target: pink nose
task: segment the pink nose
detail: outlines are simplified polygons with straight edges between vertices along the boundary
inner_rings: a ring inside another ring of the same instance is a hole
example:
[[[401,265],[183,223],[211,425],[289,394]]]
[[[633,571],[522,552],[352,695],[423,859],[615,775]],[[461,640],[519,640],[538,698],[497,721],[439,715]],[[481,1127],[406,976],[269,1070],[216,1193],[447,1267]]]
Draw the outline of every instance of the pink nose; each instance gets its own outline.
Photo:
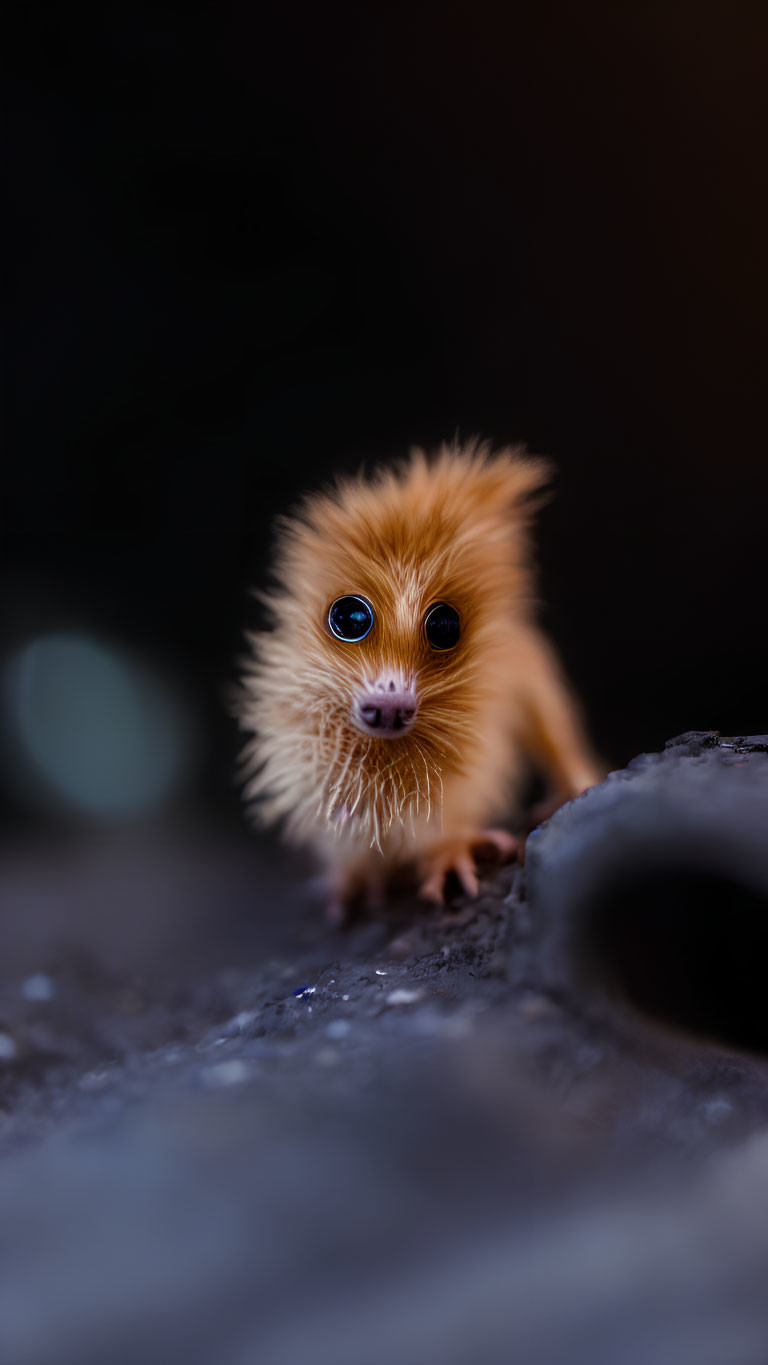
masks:
[[[362,696],[356,701],[355,718],[359,728],[365,733],[381,737],[401,736],[411,729],[417,713],[417,701],[411,690],[394,690],[393,685],[389,684],[386,690],[377,688]]]

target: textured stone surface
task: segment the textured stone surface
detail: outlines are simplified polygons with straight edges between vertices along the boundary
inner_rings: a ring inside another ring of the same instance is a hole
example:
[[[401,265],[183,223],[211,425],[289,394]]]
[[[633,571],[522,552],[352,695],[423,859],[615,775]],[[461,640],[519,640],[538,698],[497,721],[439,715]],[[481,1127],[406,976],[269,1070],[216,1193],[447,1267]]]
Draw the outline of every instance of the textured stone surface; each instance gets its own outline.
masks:
[[[669,742],[662,753],[643,755],[558,813],[529,839],[526,863],[526,895],[534,930],[530,949],[547,988],[578,1000],[584,1012],[622,1017],[637,1038],[642,1021],[626,1012],[631,999],[642,1000],[667,1028],[673,1023],[688,1025],[696,1032],[768,1051],[768,1023],[763,1006],[762,964],[768,951],[768,736],[722,738],[711,732],[687,734]]]
[[[0,867],[0,1034],[10,1042],[0,1060],[0,1357],[16,1365],[164,1362],[276,1365],[306,1357],[325,1365],[395,1360],[582,1365],[765,1365],[767,1337],[768,1062],[759,1047],[741,1048],[632,1005],[611,954],[595,955],[589,908],[622,838],[626,862],[661,828],[672,853],[704,858],[707,871],[730,876],[737,856],[760,889],[760,824],[768,758],[757,742],[688,735],[661,756],[646,756],[561,812],[531,838],[526,866],[489,870],[476,905],[457,900],[445,913],[402,904],[336,935],[297,890],[294,870],[256,843],[233,845],[189,836],[5,854]],[[700,798],[707,838],[680,833]]]

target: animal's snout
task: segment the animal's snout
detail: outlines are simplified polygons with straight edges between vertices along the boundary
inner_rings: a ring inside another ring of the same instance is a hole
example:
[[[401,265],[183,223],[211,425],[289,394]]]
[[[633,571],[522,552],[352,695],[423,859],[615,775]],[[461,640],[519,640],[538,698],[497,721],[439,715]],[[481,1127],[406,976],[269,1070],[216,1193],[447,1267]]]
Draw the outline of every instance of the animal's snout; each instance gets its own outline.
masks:
[[[358,698],[354,710],[354,714],[357,725],[364,733],[381,738],[402,736],[412,728],[418,709],[417,698],[411,689],[399,687],[392,681],[375,686]]]

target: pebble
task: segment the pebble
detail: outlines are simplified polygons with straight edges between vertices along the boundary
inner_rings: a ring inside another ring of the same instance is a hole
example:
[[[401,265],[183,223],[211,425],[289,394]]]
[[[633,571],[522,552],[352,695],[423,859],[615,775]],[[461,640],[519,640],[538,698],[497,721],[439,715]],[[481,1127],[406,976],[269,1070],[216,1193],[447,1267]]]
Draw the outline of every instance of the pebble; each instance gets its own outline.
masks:
[[[82,1090],[87,1092],[96,1091],[103,1089],[108,1085],[111,1078],[111,1074],[108,1070],[98,1069],[86,1073],[79,1078],[78,1087]]]
[[[598,1046],[585,1043],[578,1048],[576,1052],[576,1062],[581,1071],[590,1071],[596,1067],[603,1059],[604,1055],[604,1050]]]
[[[423,995],[423,991],[417,989],[403,988],[397,988],[388,994],[386,998],[386,1002],[391,1005],[407,1005],[415,1003],[421,999]]]
[[[734,1107],[730,1100],[723,1096],[718,1096],[708,1101],[704,1107],[704,1113],[707,1123],[712,1127],[719,1127],[729,1119],[734,1111]]]
[[[337,1049],[329,1046],[319,1048],[316,1054],[316,1060],[319,1065],[324,1066],[333,1066],[338,1064],[340,1057]]]
[[[51,977],[43,973],[37,973],[24,980],[22,987],[22,997],[31,1002],[42,1002],[51,1000],[55,993],[55,986]]]
[[[241,1084],[247,1081],[251,1075],[250,1067],[243,1060],[235,1058],[205,1067],[201,1073],[201,1078],[204,1084],[210,1088],[222,1088]]]
[[[18,1053],[17,1045],[13,1038],[7,1033],[0,1032],[0,1061],[12,1061],[17,1057]]]
[[[395,957],[403,959],[407,957],[413,953],[415,949],[415,941],[412,933],[405,933],[391,940],[389,946],[390,953]]]
[[[423,1035],[449,1039],[463,1039],[471,1034],[473,1027],[473,1021],[471,1015],[464,1011],[453,1013],[445,1013],[424,1011],[415,1024]]]
[[[545,996],[532,992],[527,992],[521,999],[518,1006],[518,1013],[528,1021],[533,1022],[549,1017],[557,1013],[557,1008],[552,1001]]]

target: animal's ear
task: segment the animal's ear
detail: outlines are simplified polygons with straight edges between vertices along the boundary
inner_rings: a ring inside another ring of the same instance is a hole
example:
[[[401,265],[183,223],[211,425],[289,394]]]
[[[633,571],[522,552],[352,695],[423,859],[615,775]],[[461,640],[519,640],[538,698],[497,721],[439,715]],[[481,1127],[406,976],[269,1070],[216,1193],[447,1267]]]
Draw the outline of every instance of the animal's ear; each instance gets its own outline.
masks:
[[[457,483],[457,492],[467,507],[479,512],[527,523],[548,498],[547,488],[553,473],[553,465],[546,458],[528,455],[523,447],[509,447],[494,451],[488,442],[472,441],[466,444],[443,447],[438,462],[446,472],[451,470]]]
[[[501,503],[505,511],[510,512],[527,521],[548,501],[551,495],[550,483],[555,469],[550,461],[542,457],[528,455],[523,449],[508,449],[491,456],[486,466],[486,474],[490,482],[490,496]]]

